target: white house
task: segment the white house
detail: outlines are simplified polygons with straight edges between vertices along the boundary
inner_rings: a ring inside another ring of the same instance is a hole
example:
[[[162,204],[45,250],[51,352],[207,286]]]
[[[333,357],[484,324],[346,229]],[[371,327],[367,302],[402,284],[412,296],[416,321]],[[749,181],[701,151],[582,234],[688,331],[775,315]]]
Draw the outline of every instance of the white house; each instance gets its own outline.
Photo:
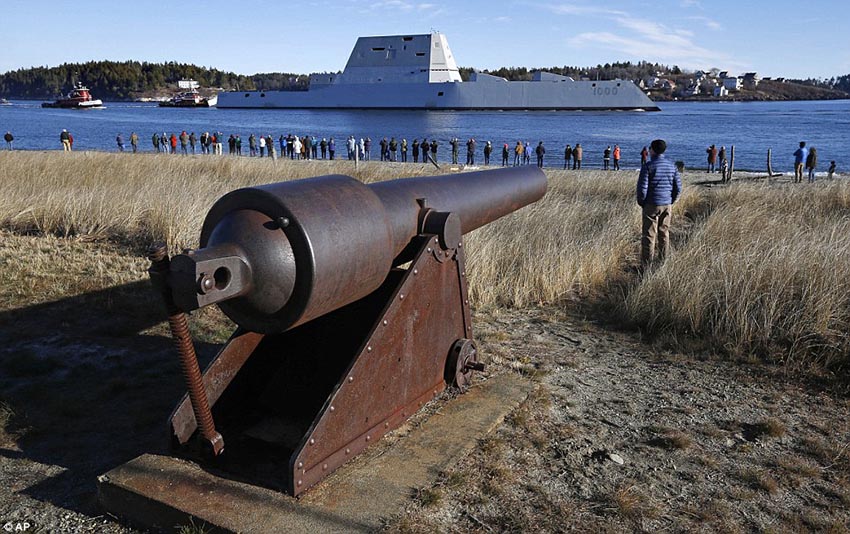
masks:
[[[723,85],[719,85],[721,86],[716,86],[714,89],[713,96],[717,97],[721,97],[728,96],[729,92],[727,88]]]
[[[742,80],[737,77],[730,76],[722,78],[722,85],[729,91],[737,91],[741,90],[742,86]]]
[[[750,72],[744,74],[742,82],[743,87],[749,90],[753,90],[757,88],[761,80],[760,76],[755,72]]]

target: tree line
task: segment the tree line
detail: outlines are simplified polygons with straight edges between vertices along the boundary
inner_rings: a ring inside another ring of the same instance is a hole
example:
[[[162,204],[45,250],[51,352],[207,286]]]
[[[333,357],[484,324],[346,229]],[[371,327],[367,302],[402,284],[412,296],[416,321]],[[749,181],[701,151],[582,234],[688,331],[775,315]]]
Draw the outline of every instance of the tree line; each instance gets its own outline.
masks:
[[[68,92],[77,81],[87,84],[96,98],[107,100],[130,100],[144,96],[160,96],[176,89],[177,81],[184,79],[195,79],[201,87],[228,90],[308,90],[309,75],[290,73],[260,73],[248,76],[206,67],[174,62],[154,63],[131,61],[92,61],[84,63],[71,63],[53,67],[36,67],[0,73],[0,98],[49,99]],[[662,72],[673,78],[685,74],[679,67],[643,61],[634,63],[628,61],[600,64],[594,67],[558,66],[541,69],[549,72],[578,79],[584,78],[606,80],[616,79],[637,80]],[[850,93],[850,74],[826,79],[788,80],[799,84],[842,91]],[[535,70],[524,67],[503,67],[498,69],[481,71],[513,81],[529,81]],[[462,80],[469,80],[474,68],[460,67]]]
[[[795,83],[830,89],[834,89],[850,93],[850,74],[824,79],[815,78],[788,80]]]
[[[504,78],[510,81],[530,81],[534,71],[541,70],[564,76],[568,76],[577,80],[584,78],[604,80],[622,79],[627,80],[635,80],[654,75],[660,71],[675,76],[682,74],[682,70],[677,65],[671,66],[643,61],[635,63],[627,61],[602,64],[595,66],[556,66],[545,68],[539,68],[529,69],[525,67],[503,67],[493,70],[482,70],[481,72]],[[463,67],[459,69],[463,80],[468,80],[471,74],[475,69],[467,67]]]

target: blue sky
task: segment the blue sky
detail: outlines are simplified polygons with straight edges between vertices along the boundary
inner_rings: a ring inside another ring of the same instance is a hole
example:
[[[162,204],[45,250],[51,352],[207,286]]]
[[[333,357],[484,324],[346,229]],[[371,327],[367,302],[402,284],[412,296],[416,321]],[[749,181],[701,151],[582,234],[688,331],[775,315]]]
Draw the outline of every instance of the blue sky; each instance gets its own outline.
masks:
[[[133,1],[44,1],[4,0],[0,14],[0,72],[19,68],[100,59],[190,62],[245,74],[280,71],[304,73],[341,70],[358,36],[429,32],[435,30],[445,33],[459,65],[483,69],[511,66],[593,65],[620,60],[650,60],[691,69],[716,67],[736,73],[754,70],[765,76],[826,77],[850,73],[850,3],[846,0],[777,1],[715,0],[596,1],[408,0],[267,0]]]

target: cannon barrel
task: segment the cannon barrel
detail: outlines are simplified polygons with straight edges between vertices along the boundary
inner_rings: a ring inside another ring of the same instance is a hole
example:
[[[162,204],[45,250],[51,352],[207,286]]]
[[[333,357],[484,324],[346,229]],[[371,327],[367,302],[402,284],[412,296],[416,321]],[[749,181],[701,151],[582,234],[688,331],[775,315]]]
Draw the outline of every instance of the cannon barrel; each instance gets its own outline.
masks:
[[[279,333],[356,301],[380,287],[394,265],[404,258],[403,252],[414,237],[421,234],[439,234],[441,249],[456,249],[462,235],[540,199],[546,193],[547,179],[537,167],[517,167],[460,174],[402,179],[366,184],[344,175],[332,175],[244,188],[226,194],[210,209],[201,231],[200,248],[172,258],[169,282],[175,302],[184,312],[215,303],[242,328],[262,333]]]

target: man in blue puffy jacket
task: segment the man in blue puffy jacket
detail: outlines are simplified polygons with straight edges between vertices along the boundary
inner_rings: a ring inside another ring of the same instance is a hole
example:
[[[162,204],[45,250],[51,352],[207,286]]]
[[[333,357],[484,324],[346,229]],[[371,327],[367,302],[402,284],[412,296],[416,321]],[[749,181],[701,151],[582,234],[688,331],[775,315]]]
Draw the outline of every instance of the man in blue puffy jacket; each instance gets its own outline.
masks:
[[[674,164],[663,155],[666,150],[666,142],[660,139],[652,141],[650,148],[650,161],[641,169],[636,189],[636,200],[642,211],[641,267],[646,268],[653,260],[655,255],[656,239],[658,246],[658,257],[663,260],[666,256],[669,242],[669,229],[672,205],[679,198],[682,188],[681,177]]]

